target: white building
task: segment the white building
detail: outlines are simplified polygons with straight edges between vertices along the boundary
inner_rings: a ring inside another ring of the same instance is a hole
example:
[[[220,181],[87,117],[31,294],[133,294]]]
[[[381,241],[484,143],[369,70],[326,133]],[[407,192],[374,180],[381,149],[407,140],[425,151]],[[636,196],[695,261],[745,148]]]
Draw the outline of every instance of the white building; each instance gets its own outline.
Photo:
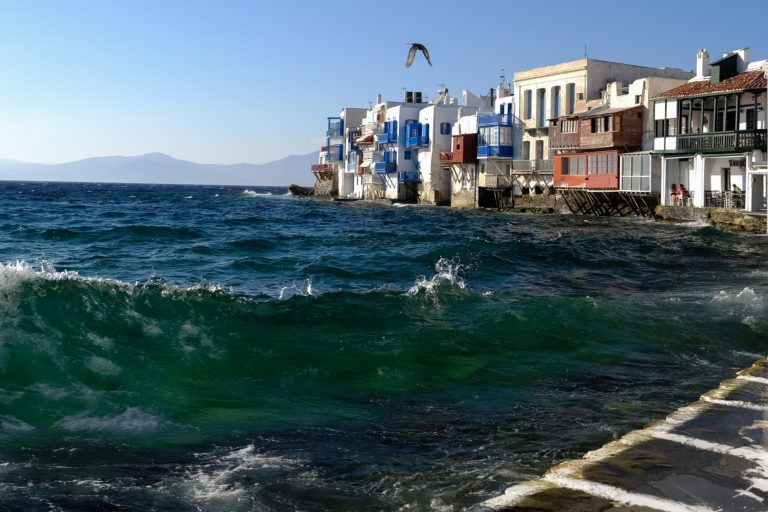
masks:
[[[514,79],[518,101],[516,116],[523,121],[525,133],[522,140],[521,159],[539,162],[550,159],[548,135],[549,124],[547,120],[586,111],[590,101],[601,100],[604,96],[607,84],[612,82],[629,83],[640,78],[653,77],[661,77],[687,80],[692,75],[680,69],[670,68],[654,68],[585,58],[555,65],[542,67],[515,73]],[[538,163],[539,168],[545,168],[548,164]]]
[[[352,193],[353,187],[353,175],[349,170],[349,157],[350,153],[354,154],[355,148],[353,141],[356,131],[366,113],[366,109],[358,108],[344,108],[338,117],[327,117],[326,143],[321,149],[318,163],[312,166],[312,171],[316,178],[315,193],[319,195],[346,196]]]
[[[654,108],[654,149],[662,155],[662,205],[682,204],[700,207],[736,208],[754,212],[764,208],[766,193],[766,176],[756,169],[765,163],[766,141],[766,79],[762,67],[766,61],[750,63],[749,50],[745,48],[725,54],[719,61],[710,64],[708,51],[702,49],[697,56],[697,75],[687,83],[656,96]],[[682,183],[689,193],[682,197],[678,192]]]

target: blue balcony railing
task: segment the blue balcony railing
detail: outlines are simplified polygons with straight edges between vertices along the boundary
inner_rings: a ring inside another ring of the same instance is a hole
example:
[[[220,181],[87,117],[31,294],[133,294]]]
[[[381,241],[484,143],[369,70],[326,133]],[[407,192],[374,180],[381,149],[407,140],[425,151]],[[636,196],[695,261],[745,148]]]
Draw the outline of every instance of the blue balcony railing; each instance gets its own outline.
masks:
[[[398,182],[403,183],[417,183],[421,182],[420,173],[417,171],[400,171],[398,174]]]
[[[486,115],[478,115],[478,126],[513,126],[513,116],[510,114],[490,114]]]
[[[420,147],[422,144],[422,140],[421,136],[410,136],[412,137],[407,137],[405,141],[405,147],[408,148],[413,148]]]
[[[396,162],[375,162],[374,165],[374,171],[377,173],[385,173],[387,174],[396,172],[397,166]]]
[[[381,144],[393,143],[397,142],[397,135],[393,133],[384,132],[386,133],[381,133],[376,135],[376,141]]]
[[[513,158],[513,146],[503,145],[505,146],[478,146],[477,153],[478,158],[491,158],[495,157],[502,158]]]

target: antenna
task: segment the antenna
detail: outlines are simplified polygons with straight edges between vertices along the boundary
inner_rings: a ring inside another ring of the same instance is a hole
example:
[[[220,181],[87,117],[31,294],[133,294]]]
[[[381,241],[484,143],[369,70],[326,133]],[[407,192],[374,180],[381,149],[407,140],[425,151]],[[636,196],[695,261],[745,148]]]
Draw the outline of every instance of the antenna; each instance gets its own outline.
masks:
[[[584,57],[586,60],[587,56],[587,45],[585,42],[584,47]]]

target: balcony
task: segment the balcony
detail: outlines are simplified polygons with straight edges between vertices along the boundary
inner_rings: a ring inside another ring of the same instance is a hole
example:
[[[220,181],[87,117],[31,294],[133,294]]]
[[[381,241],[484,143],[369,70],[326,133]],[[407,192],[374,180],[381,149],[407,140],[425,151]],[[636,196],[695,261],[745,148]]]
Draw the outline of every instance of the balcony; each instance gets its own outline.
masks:
[[[492,114],[488,115],[478,115],[478,126],[514,126],[514,119],[513,115],[509,114]]]
[[[477,158],[512,158],[513,154],[513,146],[509,145],[496,145],[494,146],[478,146],[477,151]]]
[[[555,149],[578,149],[580,146],[580,136],[579,132],[561,132],[554,127],[554,129],[549,132],[549,140],[550,148]]]
[[[382,144],[397,143],[397,133],[392,133],[386,132],[384,133],[376,134],[376,142]]]
[[[482,188],[489,188],[493,189],[508,188],[512,187],[515,182],[514,176],[489,174],[482,173],[478,175],[478,186]]]
[[[398,183],[417,183],[421,182],[420,175],[418,171],[402,171],[398,173]]]
[[[342,119],[337,117],[329,117],[328,120],[328,127],[326,133],[326,137],[339,137],[343,135],[344,129],[344,124]]]
[[[319,180],[323,181],[332,179],[333,175],[332,167],[328,164],[313,164],[311,167],[312,172],[316,177]]]
[[[334,162],[343,161],[343,145],[339,144],[328,146],[324,146],[321,148],[322,158],[323,162]]]
[[[396,162],[374,162],[374,172],[379,173],[387,174],[396,172],[397,168]]]
[[[429,123],[419,123],[413,120],[408,120],[405,125],[405,137],[404,144],[406,148],[411,148],[426,147],[430,145],[429,136]]]
[[[426,147],[429,146],[429,142],[428,137],[416,136],[406,137],[405,143],[405,147],[408,148]]]
[[[547,174],[551,174],[553,170],[552,160],[512,160],[512,174],[528,174],[532,173]]]
[[[739,131],[677,135],[677,151],[726,152],[745,152],[757,149],[766,150],[766,130],[752,130],[748,131]]]

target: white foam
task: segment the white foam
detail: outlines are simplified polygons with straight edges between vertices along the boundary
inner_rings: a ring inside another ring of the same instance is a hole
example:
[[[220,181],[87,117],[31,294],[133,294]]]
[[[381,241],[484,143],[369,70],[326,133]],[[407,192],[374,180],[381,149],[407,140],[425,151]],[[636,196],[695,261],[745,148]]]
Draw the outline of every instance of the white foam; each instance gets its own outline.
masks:
[[[270,192],[257,192],[253,190],[247,189],[242,192],[243,195],[250,197],[269,196],[274,195]]]
[[[280,290],[278,299],[283,300],[297,295],[300,296],[313,296],[315,295],[311,277],[306,279],[303,285],[297,285],[295,280],[291,286],[282,287]]]
[[[214,461],[188,475],[181,485],[192,500],[198,502],[214,502],[209,504],[223,505],[221,501],[228,503],[241,500],[249,490],[244,487],[242,482],[249,480],[243,477],[253,471],[289,468],[295,466],[296,462],[285,457],[265,455],[257,452],[252,444],[219,457],[211,457]]]
[[[54,426],[70,432],[121,432],[137,434],[153,432],[159,429],[163,423],[158,417],[129,406],[123,413],[115,416],[93,416],[85,412],[68,416],[56,422]]]
[[[86,361],[85,366],[95,373],[107,376],[118,375],[123,370],[117,365],[108,359],[95,355],[93,355]]]
[[[57,271],[52,263],[46,260],[41,260],[39,270],[35,268],[24,260],[18,260],[14,263],[0,264],[0,301],[8,298],[7,293],[4,297],[2,292],[9,292],[17,288],[21,283],[38,279],[50,281],[60,281],[69,280],[87,283],[106,284],[119,288],[128,293],[152,286],[161,286],[161,296],[176,296],[180,293],[205,291],[211,293],[222,293],[233,294],[233,289],[208,282],[203,282],[192,285],[175,285],[160,283],[156,279],[151,279],[144,283],[135,282],[129,283],[110,278],[81,276],[78,272],[69,270]]]
[[[712,226],[708,222],[699,219],[699,220],[677,223],[678,227],[679,226],[698,229],[699,228]]]
[[[453,260],[449,260],[441,257],[435,264],[435,268],[436,274],[429,279],[424,276],[419,276],[413,286],[408,290],[407,295],[413,296],[423,291],[428,295],[433,296],[439,287],[446,286],[455,287],[461,289],[466,289],[466,283],[460,274],[465,270],[463,265]]]
[[[0,429],[7,433],[23,433],[30,432],[34,430],[33,426],[17,418],[10,416],[2,416],[0,419]]]

